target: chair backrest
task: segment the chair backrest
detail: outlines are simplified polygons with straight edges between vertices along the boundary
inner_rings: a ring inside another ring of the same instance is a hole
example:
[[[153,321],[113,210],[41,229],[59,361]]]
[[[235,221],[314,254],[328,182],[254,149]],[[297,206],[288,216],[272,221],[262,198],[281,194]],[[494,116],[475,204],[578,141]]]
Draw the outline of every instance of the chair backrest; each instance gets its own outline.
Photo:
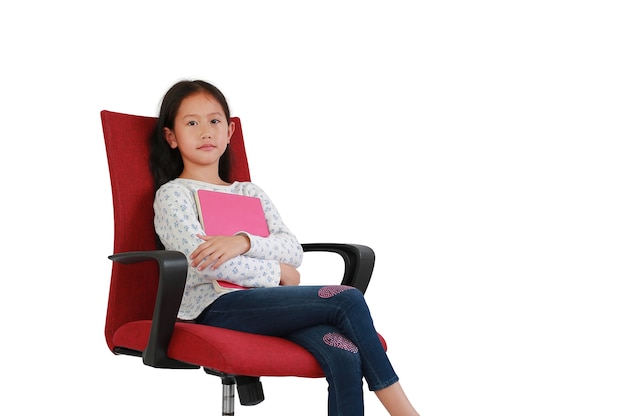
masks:
[[[114,238],[113,253],[136,251],[153,250],[157,248],[156,239],[153,223],[153,205],[154,191],[153,180],[149,167],[149,139],[156,126],[156,118],[119,113],[103,110],[101,117],[110,175],[114,218]],[[113,350],[112,336],[120,326],[132,321],[151,319],[154,307],[158,278],[158,271],[155,262],[146,262],[124,265],[113,262],[107,313],[105,325],[105,336],[110,349]],[[229,145],[231,154],[229,167],[230,177],[224,179],[228,181],[250,181],[248,162],[239,118],[232,117],[236,129]]]

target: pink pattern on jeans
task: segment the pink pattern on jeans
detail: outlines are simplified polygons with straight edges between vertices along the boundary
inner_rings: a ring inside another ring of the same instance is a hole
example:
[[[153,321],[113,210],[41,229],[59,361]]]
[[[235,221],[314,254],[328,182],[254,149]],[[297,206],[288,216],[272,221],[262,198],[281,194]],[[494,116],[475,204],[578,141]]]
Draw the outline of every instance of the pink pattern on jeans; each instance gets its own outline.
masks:
[[[328,333],[322,338],[327,345],[339,348],[353,353],[357,353],[358,349],[356,345],[346,338],[340,334],[336,333]]]
[[[350,286],[344,285],[335,285],[333,286],[325,286],[319,289],[318,294],[320,298],[329,298],[334,296],[344,291],[354,289],[356,288]]]

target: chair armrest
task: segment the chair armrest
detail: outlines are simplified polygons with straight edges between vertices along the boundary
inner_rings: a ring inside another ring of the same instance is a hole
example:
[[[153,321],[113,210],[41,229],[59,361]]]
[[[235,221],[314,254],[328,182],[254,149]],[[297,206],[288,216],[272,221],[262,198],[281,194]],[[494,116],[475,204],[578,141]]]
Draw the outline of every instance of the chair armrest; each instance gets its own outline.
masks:
[[[326,243],[307,243],[302,245],[304,252],[332,252],[341,255],[344,261],[345,267],[344,275],[341,284],[355,287],[365,293],[371,279],[374,267],[375,259],[374,251],[368,246],[356,244]]]
[[[188,271],[188,261],[185,255],[179,251],[159,250],[151,251],[137,251],[114,254],[108,257],[113,261],[125,264],[147,261],[157,261],[159,270],[159,281],[148,344],[142,355],[144,364],[159,368],[200,368],[197,366],[171,359],[167,355],[168,346],[173,332],[183,294]]]
[[[153,250],[151,251],[139,251],[119,253],[108,256],[111,260],[123,264],[127,264],[145,261],[157,261],[159,271],[159,281],[148,344],[142,355],[144,364],[158,368],[198,368],[198,366],[171,359],[167,355],[168,346],[173,332],[184,290],[188,271],[188,260],[182,252],[167,250]],[[370,281],[373,271],[375,258],[374,251],[367,246],[354,244],[326,243],[301,244],[304,252],[331,252],[339,254],[344,259],[345,270],[341,284],[352,286],[365,293]]]

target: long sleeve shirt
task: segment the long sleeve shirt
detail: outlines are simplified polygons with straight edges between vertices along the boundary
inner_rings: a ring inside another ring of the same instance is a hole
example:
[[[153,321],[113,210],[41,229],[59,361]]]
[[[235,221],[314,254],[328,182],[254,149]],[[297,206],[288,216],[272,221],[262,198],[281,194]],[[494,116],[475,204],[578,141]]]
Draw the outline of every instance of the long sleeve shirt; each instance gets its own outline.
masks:
[[[200,271],[193,267],[189,267],[185,290],[178,315],[180,319],[189,320],[194,319],[222,293],[216,291],[213,285],[213,280],[225,280],[245,287],[269,287],[278,286],[280,282],[280,262],[296,267],[300,266],[303,256],[302,246],[283,222],[274,204],[260,187],[250,182],[236,182],[225,186],[215,185],[200,181],[177,178],[161,186],[156,193],[154,203],[154,223],[156,232],[166,249],[180,251],[188,257],[203,241],[196,234],[205,234],[199,219],[195,196],[197,189],[205,189],[256,197],[261,200],[270,234],[266,238],[247,234],[250,240],[250,249],[245,253],[227,261],[215,270],[208,268]]]

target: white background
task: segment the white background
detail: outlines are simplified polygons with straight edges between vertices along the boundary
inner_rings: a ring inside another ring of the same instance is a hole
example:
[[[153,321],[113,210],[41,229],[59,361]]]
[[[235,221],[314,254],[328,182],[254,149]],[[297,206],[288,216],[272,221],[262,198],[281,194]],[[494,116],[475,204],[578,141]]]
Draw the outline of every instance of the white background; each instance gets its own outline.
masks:
[[[80,2],[4,2],[0,5],[2,158],[2,319],[0,413],[8,415],[61,414],[220,414],[220,380],[198,371],[165,371],[142,366],[140,360],[110,354],[103,336],[113,235],[110,190],[99,115],[101,109],[153,116],[166,89],[181,78],[200,78],[214,83],[226,93],[234,114],[242,118],[253,179],[268,192],[301,242],[352,242],[370,245],[378,254],[375,273],[367,295],[378,329],[388,339],[390,356],[406,390],[422,416],[482,415],[626,415],[625,258],[626,18],[620,1],[314,1]],[[325,414],[326,384],[323,379],[264,378],[267,401],[253,408],[237,407],[237,415]],[[312,256],[304,261],[304,282],[332,281],[337,262],[329,258],[330,271],[313,266]],[[366,392],[367,415],[385,414],[372,393]]]

